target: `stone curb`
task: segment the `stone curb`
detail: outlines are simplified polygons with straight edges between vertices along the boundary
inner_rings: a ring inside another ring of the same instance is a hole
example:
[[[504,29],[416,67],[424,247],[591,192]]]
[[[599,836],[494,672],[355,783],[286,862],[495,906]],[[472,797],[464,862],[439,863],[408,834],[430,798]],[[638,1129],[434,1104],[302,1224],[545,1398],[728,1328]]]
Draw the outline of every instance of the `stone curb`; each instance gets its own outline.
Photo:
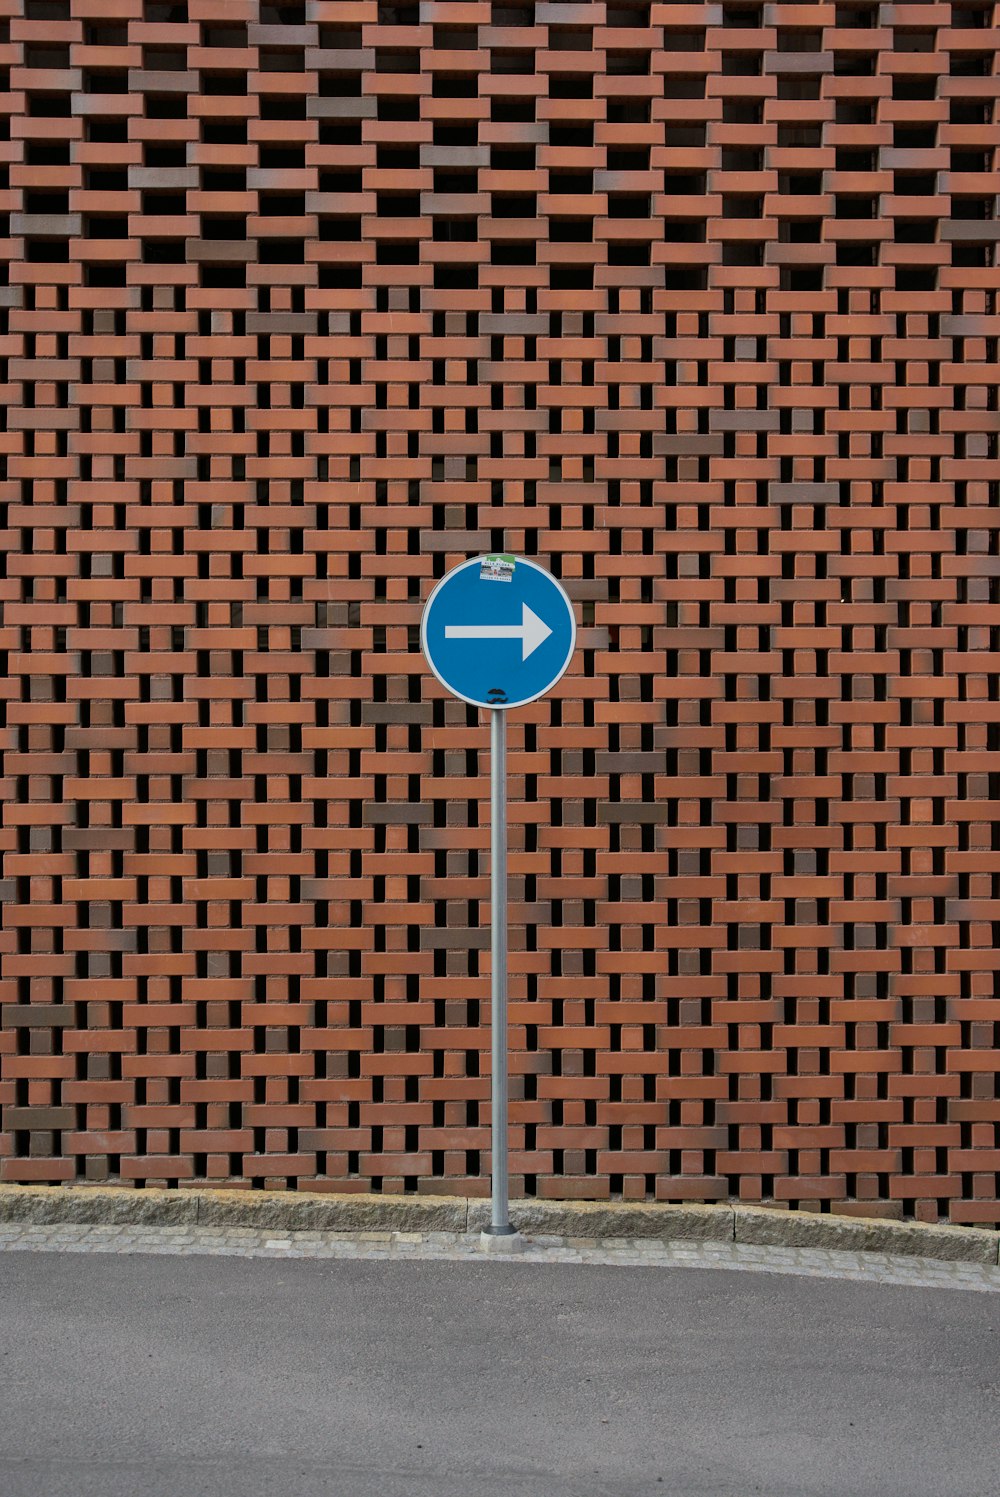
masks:
[[[1000,1232],[972,1227],[892,1221],[756,1207],[737,1207],[735,1211],[734,1240],[739,1243],[860,1252],[875,1252],[950,1261],[972,1262],[996,1266],[1000,1261]]]
[[[534,1199],[511,1201],[511,1222],[518,1230],[527,1235],[542,1235],[591,1240],[612,1238],[657,1240],[734,1241],[733,1211],[729,1206],[543,1201]],[[482,1200],[469,1200],[469,1230],[479,1230],[490,1221],[490,1202]]]
[[[490,1222],[490,1202],[479,1198],[239,1191],[233,1190],[14,1185],[0,1185],[0,1222],[165,1226],[176,1225],[340,1232],[478,1232]],[[519,1200],[511,1203],[511,1221],[521,1233],[591,1241],[600,1239],[717,1242],[891,1254],[996,1266],[1000,1261],[1000,1230],[891,1221],[748,1206]]]
[[[468,1203],[464,1198],[383,1196],[368,1194],[319,1194],[200,1189],[170,1190],[152,1187],[136,1189],[116,1187],[0,1185],[0,1221],[16,1221],[40,1224],[69,1223],[119,1225],[202,1226],[345,1232],[388,1231],[441,1231],[465,1233],[468,1223]]]

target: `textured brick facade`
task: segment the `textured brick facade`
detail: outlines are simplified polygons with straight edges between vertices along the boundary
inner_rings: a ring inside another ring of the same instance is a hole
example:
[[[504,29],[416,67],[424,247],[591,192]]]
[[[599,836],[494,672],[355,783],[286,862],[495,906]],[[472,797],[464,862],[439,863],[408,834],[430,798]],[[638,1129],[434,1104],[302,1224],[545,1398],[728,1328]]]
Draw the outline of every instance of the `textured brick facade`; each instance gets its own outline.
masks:
[[[520,1195],[758,1201],[993,1224],[1000,1167],[1000,485],[998,481],[997,52],[992,3],[378,3],[374,0],[0,0],[6,285],[1,286],[0,585],[3,912],[0,927],[0,1178],[469,1192],[488,1188],[487,726],[434,682],[416,648],[421,602],[449,564],[489,548],[536,556],[562,578],[578,609],[579,652],[560,687],[511,719],[512,1187]]]

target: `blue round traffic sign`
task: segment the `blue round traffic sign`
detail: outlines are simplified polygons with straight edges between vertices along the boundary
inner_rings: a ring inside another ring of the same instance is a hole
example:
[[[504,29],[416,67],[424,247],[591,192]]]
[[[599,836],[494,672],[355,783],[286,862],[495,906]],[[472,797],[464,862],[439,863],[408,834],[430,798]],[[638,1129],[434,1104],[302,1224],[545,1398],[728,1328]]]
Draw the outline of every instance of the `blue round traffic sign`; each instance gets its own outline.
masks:
[[[451,694],[472,705],[488,708],[506,708],[524,705],[544,695],[565,673],[575,648],[576,623],[572,605],[560,583],[535,561],[507,556],[480,556],[460,564],[437,583],[425,606],[421,623],[421,645],[432,672]]]

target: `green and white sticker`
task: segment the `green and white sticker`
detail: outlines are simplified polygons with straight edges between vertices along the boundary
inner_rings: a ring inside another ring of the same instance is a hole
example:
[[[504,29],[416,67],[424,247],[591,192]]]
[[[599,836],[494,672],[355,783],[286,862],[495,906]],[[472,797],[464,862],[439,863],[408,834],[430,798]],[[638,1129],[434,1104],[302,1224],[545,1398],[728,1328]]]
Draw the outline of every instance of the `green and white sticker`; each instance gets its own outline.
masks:
[[[480,573],[480,580],[507,582],[512,582],[515,570],[515,559],[513,555],[490,554],[482,558]]]

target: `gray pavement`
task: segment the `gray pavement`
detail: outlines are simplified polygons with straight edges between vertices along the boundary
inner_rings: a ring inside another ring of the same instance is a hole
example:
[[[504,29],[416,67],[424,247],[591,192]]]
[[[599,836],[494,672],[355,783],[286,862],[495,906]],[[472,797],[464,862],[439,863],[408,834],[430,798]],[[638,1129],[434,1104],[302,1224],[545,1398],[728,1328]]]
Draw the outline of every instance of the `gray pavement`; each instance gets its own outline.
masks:
[[[581,1261],[598,1246],[545,1245],[526,1261],[472,1260],[474,1245],[391,1237],[341,1244],[338,1256],[287,1238],[221,1234],[213,1248],[180,1240],[112,1247],[107,1227],[101,1247],[77,1233],[56,1251],[22,1240],[0,1255],[0,1494],[13,1497],[424,1497],[643,1497],[664,1492],[683,1497],[991,1497],[997,1486],[1000,1302],[990,1294],[811,1274],[737,1271],[722,1265]],[[933,1264],[932,1269],[962,1279],[976,1266]]]

